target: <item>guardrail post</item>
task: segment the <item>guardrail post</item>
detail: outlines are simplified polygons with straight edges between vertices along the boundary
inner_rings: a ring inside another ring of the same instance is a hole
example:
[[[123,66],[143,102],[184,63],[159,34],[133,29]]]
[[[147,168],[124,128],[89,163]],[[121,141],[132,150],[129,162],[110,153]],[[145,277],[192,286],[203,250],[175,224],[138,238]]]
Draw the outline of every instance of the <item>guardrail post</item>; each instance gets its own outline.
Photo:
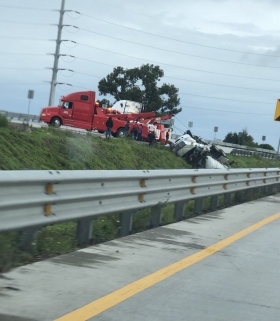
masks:
[[[120,213],[120,219],[119,232],[119,236],[122,237],[128,236],[131,233],[133,220],[133,211],[122,211],[124,212]]]
[[[210,206],[210,210],[215,211],[218,207],[219,196],[217,195],[213,196],[211,198]]]
[[[77,223],[77,231],[76,229],[78,245],[81,245],[89,243],[89,242],[92,238],[92,223],[94,219],[91,217],[87,217],[89,218],[84,218],[79,220]]]
[[[251,188],[247,189],[245,192],[246,198],[247,200],[251,200],[253,195],[253,189]]]
[[[255,193],[255,195],[256,193],[258,198],[261,194],[261,188],[260,187],[255,187],[254,189]]]
[[[31,228],[27,228],[19,232],[21,240],[20,247],[21,250],[26,251],[30,251],[32,247],[32,243],[36,240],[36,236],[37,232],[41,229],[38,227],[29,227]]]
[[[204,200],[204,198],[197,198],[196,200],[195,198],[194,213],[195,214],[201,214],[203,210]]]
[[[267,191],[269,194],[273,194],[274,186],[275,185],[270,185],[267,187]]]
[[[152,208],[151,213],[152,211],[152,216],[150,222],[150,228],[160,227],[159,226],[161,225],[162,215],[161,211],[162,209],[159,205],[158,207]]]
[[[277,186],[277,192],[280,192],[280,183],[278,183]]]
[[[242,192],[241,191],[237,191],[236,193],[235,191],[235,202],[239,203],[242,202]]]
[[[181,202],[176,202],[174,208],[174,219],[177,221],[181,221],[183,219],[184,215],[184,213],[186,201],[179,201]]]
[[[262,186],[260,189],[260,191],[261,195],[265,195],[267,191],[267,186]]]
[[[231,203],[231,197],[232,193],[225,193],[224,196],[224,205],[230,205]]]

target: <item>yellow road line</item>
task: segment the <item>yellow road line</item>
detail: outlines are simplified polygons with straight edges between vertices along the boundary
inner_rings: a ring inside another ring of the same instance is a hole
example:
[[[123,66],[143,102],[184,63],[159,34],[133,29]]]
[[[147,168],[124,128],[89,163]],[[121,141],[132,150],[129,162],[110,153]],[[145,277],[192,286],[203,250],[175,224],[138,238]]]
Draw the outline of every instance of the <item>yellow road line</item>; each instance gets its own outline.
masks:
[[[280,218],[280,212],[263,220],[239,232],[204,249],[179,261],[157,271],[149,275],[129,284],[118,290],[96,300],[78,309],[53,321],[85,321],[124,301],[129,298],[162,281],[180,271],[204,259],[221,250],[250,233]]]

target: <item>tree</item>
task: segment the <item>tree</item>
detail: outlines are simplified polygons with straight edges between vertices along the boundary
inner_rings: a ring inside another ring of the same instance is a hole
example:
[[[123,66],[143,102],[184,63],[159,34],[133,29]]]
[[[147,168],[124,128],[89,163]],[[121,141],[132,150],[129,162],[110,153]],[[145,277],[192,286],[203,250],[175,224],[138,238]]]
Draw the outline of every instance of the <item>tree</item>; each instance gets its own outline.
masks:
[[[162,86],[158,86],[158,83],[164,75],[163,71],[159,66],[155,66],[151,64],[141,65],[141,68],[126,69],[119,67],[114,68],[112,73],[109,74],[99,82],[98,87],[100,94],[105,96],[109,94],[113,96],[116,100],[130,100],[143,103],[145,111],[154,111],[160,114],[169,113],[176,114],[181,112],[182,108],[175,108],[179,105],[180,101],[178,97],[178,89],[174,85],[163,83]]]
[[[258,147],[258,143],[255,143],[253,137],[250,135],[248,133],[246,129],[243,129],[242,132],[239,133],[235,132],[231,132],[227,134],[224,140],[224,142],[228,142],[229,143],[243,145],[251,147]]]
[[[108,106],[112,106],[112,105],[110,101],[106,99],[101,99],[103,100],[98,100],[95,102],[99,102],[99,103],[101,107],[105,105],[107,107]]]
[[[269,150],[276,150],[273,148],[274,147],[269,144],[259,144],[259,146],[257,147]]]

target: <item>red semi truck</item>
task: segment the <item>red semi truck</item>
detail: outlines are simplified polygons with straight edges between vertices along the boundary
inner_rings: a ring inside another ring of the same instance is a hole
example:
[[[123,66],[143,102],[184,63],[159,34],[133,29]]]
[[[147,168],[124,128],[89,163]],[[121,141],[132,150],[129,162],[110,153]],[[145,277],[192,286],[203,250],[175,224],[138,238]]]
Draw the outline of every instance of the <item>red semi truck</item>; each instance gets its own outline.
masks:
[[[49,107],[44,107],[41,112],[40,120],[59,128],[61,125],[84,129],[89,131],[93,130],[97,130],[101,133],[105,132],[107,119],[111,116],[113,120],[112,134],[116,137],[123,136],[125,133],[125,124],[128,119],[130,122],[137,121],[143,125],[143,131],[142,135],[143,139],[147,139],[149,131],[153,131],[154,130],[159,141],[164,141],[166,129],[161,122],[172,118],[172,115],[168,115],[159,117],[155,117],[155,112],[145,112],[123,113],[119,110],[112,108],[103,108],[95,101],[96,93],[93,91],[85,91],[81,92],[77,92],[61,97],[59,104],[59,106]]]

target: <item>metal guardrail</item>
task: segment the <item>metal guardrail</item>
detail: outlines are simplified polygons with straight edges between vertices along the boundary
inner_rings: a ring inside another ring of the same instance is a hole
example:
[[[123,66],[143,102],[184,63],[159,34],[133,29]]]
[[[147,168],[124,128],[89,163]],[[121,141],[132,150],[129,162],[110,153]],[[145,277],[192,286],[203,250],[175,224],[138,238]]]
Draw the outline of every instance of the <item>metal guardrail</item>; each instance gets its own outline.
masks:
[[[206,140],[206,142],[211,143],[222,146],[228,147],[239,150],[241,149],[242,150],[255,153],[264,153],[268,154],[277,155],[277,152],[273,150],[259,148],[249,147],[250,146],[236,144],[228,143],[218,140],[213,141],[211,140]]]
[[[35,115],[20,113],[11,112],[0,110],[0,113],[4,115],[9,119],[16,119],[25,121],[38,122],[40,121],[40,117],[37,115]]]
[[[280,182],[280,168],[270,169],[238,169],[216,170],[160,170],[86,171],[0,171],[0,232],[9,231],[32,229],[62,222],[78,221],[78,235],[79,243],[85,243],[90,239],[92,220],[101,215],[120,213],[120,236],[128,235],[131,230],[133,212],[148,207],[160,206],[169,203],[175,203],[174,217],[179,221],[183,217],[185,201],[195,199],[195,213],[202,212],[204,199],[210,196],[212,197],[211,205],[212,209],[217,208],[218,196],[223,194],[227,197],[233,193],[256,188],[276,188],[279,192]],[[153,226],[159,226],[161,216],[159,211],[153,221]]]

